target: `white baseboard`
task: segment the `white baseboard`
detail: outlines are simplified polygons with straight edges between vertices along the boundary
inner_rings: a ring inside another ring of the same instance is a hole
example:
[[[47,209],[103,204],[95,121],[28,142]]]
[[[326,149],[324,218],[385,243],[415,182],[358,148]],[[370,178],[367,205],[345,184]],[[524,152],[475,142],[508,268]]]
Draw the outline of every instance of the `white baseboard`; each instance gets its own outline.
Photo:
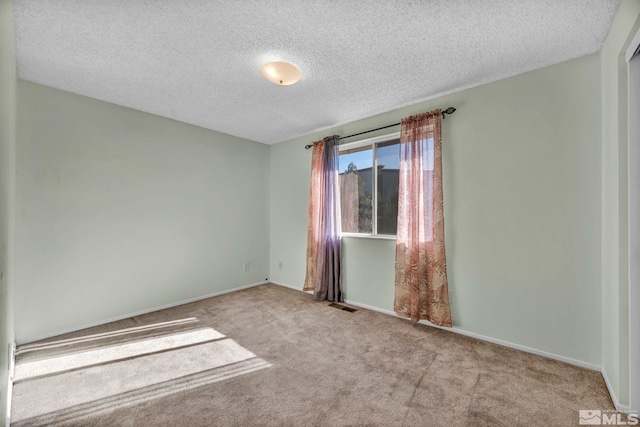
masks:
[[[463,329],[442,327],[422,320],[419,323],[432,327],[448,331],[506,347],[545,357],[588,369],[601,372],[610,395],[617,410],[621,412],[630,412],[628,407],[620,404],[605,371],[598,365],[517,344],[467,331]],[[55,332],[24,341],[17,341],[17,346],[64,334],[145,314],[190,303],[217,296],[270,283],[280,286],[306,293],[314,293],[310,291],[303,291],[298,287],[272,280],[254,283],[193,298],[136,312]],[[394,317],[403,318],[392,311],[346,299],[344,303],[389,315]],[[14,360],[12,354],[9,386],[8,403],[10,411],[10,402]]]
[[[269,282],[283,287],[284,287],[296,290],[307,293],[312,294],[313,294],[313,291],[305,291],[300,288],[290,285],[272,280],[272,281]]]
[[[10,426],[11,415],[12,401],[12,397],[13,381],[15,365],[15,353],[16,343],[9,343],[10,348],[9,351],[9,364],[8,368],[7,385],[6,417],[5,426]]]
[[[31,343],[56,336],[81,330],[129,318],[186,304],[221,295],[270,283],[269,280],[255,283],[212,293],[184,300],[174,303],[167,304],[135,312],[122,315],[115,317],[81,325],[71,328],[55,331],[50,333],[25,340],[17,340],[15,344],[20,345]]]
[[[452,332],[507,347],[538,355],[588,369],[592,370],[601,371],[601,367],[597,365],[590,363],[547,352],[529,347],[494,338],[489,337],[471,332],[458,328],[450,328],[438,326],[427,321],[422,320],[418,323]],[[345,299],[345,303],[355,306],[396,317],[403,318],[392,311],[364,304],[353,300]],[[272,281],[271,283],[293,289],[299,289],[289,285]]]
[[[615,407],[618,412],[628,413],[632,412],[629,406],[623,405],[618,400],[617,394],[614,390],[608,377],[605,370],[602,368],[601,373]]]
[[[494,338],[475,333],[454,327],[450,328],[436,325],[421,319],[418,323],[432,327],[456,333],[462,335],[489,342],[506,347],[545,357],[588,369],[597,371],[601,370],[600,366],[590,363],[567,357],[529,347]],[[391,311],[359,303],[360,302],[349,300],[345,300],[345,302],[352,305],[379,312],[400,318],[404,318]]]
[[[280,286],[285,287],[296,290],[301,291],[302,291],[302,289],[291,285],[272,280],[269,282]]]

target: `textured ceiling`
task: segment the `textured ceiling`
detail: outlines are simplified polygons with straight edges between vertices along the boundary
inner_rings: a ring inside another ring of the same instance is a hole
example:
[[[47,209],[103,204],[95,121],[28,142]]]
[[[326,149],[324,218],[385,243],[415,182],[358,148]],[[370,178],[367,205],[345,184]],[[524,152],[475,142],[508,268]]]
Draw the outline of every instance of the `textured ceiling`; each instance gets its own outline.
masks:
[[[620,0],[566,0],[404,1],[382,0],[351,1],[329,0],[299,1],[256,0],[252,1],[182,0],[14,0],[18,71],[19,78],[267,144],[271,144],[449,93],[600,51]],[[261,63],[280,59],[298,64],[304,79],[296,85],[280,87],[265,80],[260,73]]]

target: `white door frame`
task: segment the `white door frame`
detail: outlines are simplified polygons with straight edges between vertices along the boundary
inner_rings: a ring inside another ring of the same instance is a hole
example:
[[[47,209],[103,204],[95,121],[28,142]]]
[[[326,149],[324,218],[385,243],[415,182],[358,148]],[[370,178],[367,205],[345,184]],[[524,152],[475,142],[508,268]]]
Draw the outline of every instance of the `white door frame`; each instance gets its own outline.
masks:
[[[640,29],[627,49],[625,58],[627,62],[628,88],[628,215],[629,273],[629,302],[628,306],[629,314],[629,409],[635,413],[640,410],[640,55],[634,55],[640,46]]]

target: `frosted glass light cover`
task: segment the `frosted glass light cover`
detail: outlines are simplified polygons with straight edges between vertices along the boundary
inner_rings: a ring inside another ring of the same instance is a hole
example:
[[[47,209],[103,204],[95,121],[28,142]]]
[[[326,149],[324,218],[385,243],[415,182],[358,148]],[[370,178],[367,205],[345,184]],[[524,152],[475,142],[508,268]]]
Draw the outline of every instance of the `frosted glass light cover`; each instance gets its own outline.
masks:
[[[291,63],[280,61],[265,63],[261,68],[262,75],[268,80],[277,85],[290,85],[300,81],[302,75],[299,69]]]

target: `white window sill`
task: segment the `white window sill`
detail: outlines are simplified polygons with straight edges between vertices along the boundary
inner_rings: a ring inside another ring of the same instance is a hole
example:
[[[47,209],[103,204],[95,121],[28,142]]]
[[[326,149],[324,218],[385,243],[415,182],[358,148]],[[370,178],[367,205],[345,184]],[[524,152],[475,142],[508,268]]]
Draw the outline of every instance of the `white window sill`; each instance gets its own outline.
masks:
[[[391,240],[395,241],[396,240],[396,236],[392,235],[373,235],[369,234],[351,233],[341,233],[341,237],[356,238],[370,239],[381,240]]]

